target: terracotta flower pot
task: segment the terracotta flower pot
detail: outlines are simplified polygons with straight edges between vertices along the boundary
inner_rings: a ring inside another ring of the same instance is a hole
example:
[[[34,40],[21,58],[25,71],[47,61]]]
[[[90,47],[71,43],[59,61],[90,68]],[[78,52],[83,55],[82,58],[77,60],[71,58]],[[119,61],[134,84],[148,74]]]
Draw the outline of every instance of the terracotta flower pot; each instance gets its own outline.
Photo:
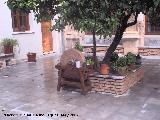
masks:
[[[131,70],[134,70],[136,68],[135,64],[130,64],[128,65]]]
[[[105,64],[101,64],[100,73],[103,75],[108,75],[109,73],[110,68],[109,65]]]
[[[28,62],[36,62],[36,53],[29,53],[27,54],[28,60]]]
[[[4,46],[4,54],[12,54],[13,52],[13,46]]]

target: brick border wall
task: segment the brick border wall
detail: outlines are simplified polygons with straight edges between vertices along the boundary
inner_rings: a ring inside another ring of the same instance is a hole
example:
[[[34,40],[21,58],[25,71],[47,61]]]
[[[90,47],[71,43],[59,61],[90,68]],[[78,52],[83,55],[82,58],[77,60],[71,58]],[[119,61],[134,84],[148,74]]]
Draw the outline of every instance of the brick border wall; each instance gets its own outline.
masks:
[[[140,53],[140,55],[145,56],[160,56],[160,48],[149,48],[145,47],[142,47],[138,48],[138,53]]]
[[[110,46],[97,46],[96,49],[97,47],[97,52],[104,52],[105,53],[109,47]],[[90,49],[94,47],[92,46],[84,46],[84,52],[87,53],[92,53],[92,49]],[[120,54],[124,54],[124,48],[120,46],[116,48],[118,49],[115,50],[116,53]]]
[[[113,95],[121,95],[123,94],[130,88],[143,78],[144,72],[144,68],[142,67],[138,69],[134,72],[129,73],[124,79],[118,80],[114,80],[114,79],[103,76],[103,78],[101,75],[101,77],[97,75],[98,76],[91,75],[89,78],[89,79],[91,82],[92,86],[92,90],[93,92],[104,93],[109,93]]]
[[[153,48],[143,47],[139,47],[138,49],[138,53],[140,53],[140,55],[145,56],[160,56],[160,48]],[[109,47],[107,46],[108,47],[102,46],[97,46],[97,52],[104,53],[106,52]],[[92,53],[92,49],[90,49],[94,47],[90,46],[84,46],[84,52],[87,53]],[[124,54],[124,47],[117,47],[116,51],[115,52],[119,54]]]

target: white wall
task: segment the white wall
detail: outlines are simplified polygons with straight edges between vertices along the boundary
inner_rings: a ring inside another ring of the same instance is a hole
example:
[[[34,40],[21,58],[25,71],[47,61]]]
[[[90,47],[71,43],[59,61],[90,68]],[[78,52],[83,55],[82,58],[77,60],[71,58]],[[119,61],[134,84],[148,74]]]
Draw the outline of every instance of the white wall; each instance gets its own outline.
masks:
[[[25,59],[28,52],[35,52],[39,55],[42,54],[42,42],[41,31],[41,27],[39,23],[38,25],[34,19],[34,15],[32,13],[29,15],[30,21],[29,19],[30,27],[30,31],[24,32],[13,32],[12,25],[11,12],[5,3],[6,0],[0,0],[0,8],[1,16],[2,16],[0,20],[0,40],[4,38],[16,38],[18,40],[19,46],[16,50],[16,55],[14,56],[18,59]],[[19,51],[21,52],[18,52]]]
[[[18,40],[19,46],[16,50],[15,53],[16,53],[15,57],[18,59],[25,59],[27,58],[26,54],[29,52],[36,52],[38,56],[42,55],[43,54],[42,41],[41,24],[39,23],[38,25],[37,23],[34,19],[34,14],[32,13],[29,14],[30,21],[29,19],[30,27],[30,31],[22,32],[13,32],[12,27],[11,11],[9,9],[6,4],[3,4],[7,1],[5,0],[0,0],[0,10],[1,14],[0,25],[0,40],[7,37],[7,38],[10,37],[15,38]],[[55,31],[52,32],[53,37],[53,41],[54,53],[55,51],[58,55],[61,51],[61,34]]]
[[[61,41],[62,38],[61,33],[57,32],[58,31],[54,31],[52,32],[53,44],[53,52],[58,53],[56,54],[61,54],[62,52],[62,39]]]
[[[0,22],[0,39],[7,37],[11,37],[12,35],[12,24],[11,17],[11,13],[6,4],[5,5],[6,0],[0,0],[0,11],[1,15]]]
[[[41,30],[41,26],[40,22],[38,25],[37,23],[34,19],[34,17],[33,13],[30,13],[29,15],[30,21],[29,19],[30,27],[30,31],[22,32],[12,32],[13,39],[14,38],[16,38],[17,39],[19,44],[19,48],[18,48],[20,52],[18,54],[18,49],[16,53],[17,53],[16,55],[17,59],[24,59],[28,56],[25,55],[29,52],[33,52],[37,53],[38,56],[42,55],[43,51],[42,50],[42,37]]]
[[[62,54],[62,53],[64,49],[63,47],[66,47],[63,45],[65,41],[64,40],[64,33],[62,32],[63,33],[53,30],[55,31],[52,31],[53,45],[53,52],[54,52],[59,55]],[[53,19],[52,24],[53,26],[55,23],[55,22]],[[54,20],[55,19],[58,17],[58,16],[59,15],[55,16]]]

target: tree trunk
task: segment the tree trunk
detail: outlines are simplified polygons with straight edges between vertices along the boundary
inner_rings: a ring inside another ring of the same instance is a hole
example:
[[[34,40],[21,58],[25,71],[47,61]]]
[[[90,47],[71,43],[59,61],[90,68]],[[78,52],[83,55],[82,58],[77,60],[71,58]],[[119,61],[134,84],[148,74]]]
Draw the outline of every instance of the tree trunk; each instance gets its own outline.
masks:
[[[115,36],[112,43],[111,44],[108,49],[102,62],[106,64],[110,64],[110,60],[111,56],[116,49],[121,40],[123,36],[123,34],[127,27],[127,23],[129,18],[131,17],[129,16],[125,16],[123,20],[121,22],[120,26],[117,28]]]
[[[94,70],[96,70],[97,72],[98,67],[97,69],[98,60],[97,62],[96,49],[96,39],[95,34],[96,36],[95,30],[92,31],[93,39],[93,50],[92,48],[93,56],[94,66]]]
[[[125,31],[125,28],[121,29],[119,29],[117,30],[114,38],[113,41],[109,47],[107,51],[103,60],[103,63],[108,64],[109,64],[111,56],[116,49],[121,40],[123,36],[123,32]]]

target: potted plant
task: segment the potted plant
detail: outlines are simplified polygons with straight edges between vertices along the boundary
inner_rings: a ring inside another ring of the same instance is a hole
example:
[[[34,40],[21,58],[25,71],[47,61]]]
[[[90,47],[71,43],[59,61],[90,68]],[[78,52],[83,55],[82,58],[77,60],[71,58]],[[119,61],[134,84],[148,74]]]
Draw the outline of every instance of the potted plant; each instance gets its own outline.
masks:
[[[86,66],[89,71],[89,73],[92,73],[94,71],[93,68],[94,62],[92,58],[88,58],[87,60],[86,58]]]
[[[112,67],[114,63],[115,63],[118,58],[118,54],[114,52],[111,56],[110,63],[108,64],[106,64],[102,62],[100,64],[100,74],[104,75],[108,75],[110,72],[111,70],[112,72]]]
[[[2,40],[1,44],[4,48],[4,54],[9,54],[13,53],[13,47],[17,45],[18,45],[18,41],[15,39],[9,38],[5,38],[3,39]]]
[[[113,64],[117,61],[119,57],[118,54],[114,52],[111,56],[110,61],[111,64]]]
[[[86,65],[93,65],[94,64],[94,60],[93,62],[92,58],[90,58],[86,60]]]
[[[100,73],[103,75],[108,75],[110,70],[110,68],[108,64],[103,64],[102,62],[100,69]]]
[[[142,61],[141,59],[142,59],[139,53],[136,57],[136,65],[141,65]]]
[[[79,41],[75,43],[75,47],[74,48],[82,52],[83,52],[83,47],[80,43]]]
[[[125,55],[124,57],[119,57],[117,61],[115,62],[117,63],[114,63],[113,67],[117,72],[118,70],[118,73],[122,75],[126,74],[126,73],[128,69],[127,63],[127,59]]]
[[[27,53],[28,61],[29,62],[36,62],[36,53],[29,52]]]
[[[130,52],[129,53],[128,52],[126,56],[127,58],[127,65],[128,65],[130,69],[135,69],[136,57],[136,55]]]

